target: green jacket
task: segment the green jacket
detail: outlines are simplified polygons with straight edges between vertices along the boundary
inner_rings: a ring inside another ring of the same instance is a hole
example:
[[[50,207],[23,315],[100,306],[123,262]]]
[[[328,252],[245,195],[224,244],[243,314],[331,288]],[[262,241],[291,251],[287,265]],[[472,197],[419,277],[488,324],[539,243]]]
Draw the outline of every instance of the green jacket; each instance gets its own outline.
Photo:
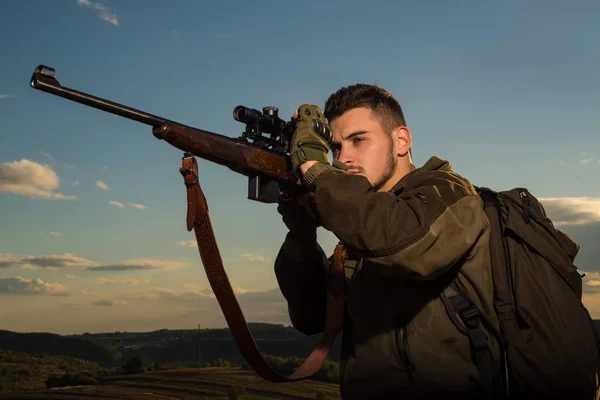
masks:
[[[478,307],[499,327],[493,304],[493,286],[490,267],[489,240],[489,222],[483,210],[483,203],[472,184],[454,172],[449,163],[434,156],[422,167],[415,169],[405,176],[388,192],[374,192],[366,178],[331,169],[316,168],[309,177],[321,225],[336,235],[346,247],[351,259],[345,266],[348,281],[346,299],[346,316],[342,338],[341,391],[343,399],[375,399],[406,395],[411,399],[443,395],[461,395],[463,399],[481,394],[477,369],[472,360],[468,337],[461,333],[450,320],[439,295],[451,277],[456,276]],[[282,293],[288,302],[290,318],[295,328],[306,334],[317,334],[323,332],[326,298],[326,274],[330,262],[314,236],[300,239],[288,234],[275,261],[275,271]],[[492,334],[486,331],[495,361],[500,359],[499,348]]]

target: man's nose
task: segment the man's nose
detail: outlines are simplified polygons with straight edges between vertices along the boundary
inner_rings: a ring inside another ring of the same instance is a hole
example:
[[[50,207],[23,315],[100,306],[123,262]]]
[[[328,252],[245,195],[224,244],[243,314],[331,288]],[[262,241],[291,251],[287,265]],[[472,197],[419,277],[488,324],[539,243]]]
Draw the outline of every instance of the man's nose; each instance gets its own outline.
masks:
[[[352,157],[351,153],[347,147],[341,146],[340,146],[338,150],[338,155],[337,159],[338,161],[348,165],[352,163]]]

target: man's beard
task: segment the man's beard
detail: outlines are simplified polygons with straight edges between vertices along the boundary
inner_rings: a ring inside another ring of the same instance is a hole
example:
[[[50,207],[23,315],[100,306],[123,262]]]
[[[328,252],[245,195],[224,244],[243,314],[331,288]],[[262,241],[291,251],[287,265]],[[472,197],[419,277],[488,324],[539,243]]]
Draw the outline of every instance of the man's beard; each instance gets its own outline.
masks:
[[[388,160],[387,161],[387,169],[384,173],[377,181],[372,184],[373,190],[377,191],[393,176],[398,161],[395,155],[392,137],[390,135],[389,145],[387,155]]]

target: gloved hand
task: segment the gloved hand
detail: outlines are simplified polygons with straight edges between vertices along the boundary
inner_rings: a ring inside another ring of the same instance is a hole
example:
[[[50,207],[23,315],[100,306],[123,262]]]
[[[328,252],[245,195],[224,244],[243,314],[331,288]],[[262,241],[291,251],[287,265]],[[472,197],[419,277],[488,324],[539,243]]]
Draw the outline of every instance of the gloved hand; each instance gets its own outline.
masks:
[[[320,108],[315,105],[304,104],[298,108],[296,126],[290,145],[290,152],[292,168],[293,172],[300,178],[301,174],[299,168],[306,161],[313,160],[329,164],[328,154],[332,141],[332,137],[330,129]]]
[[[304,238],[309,239],[315,236],[319,225],[316,218],[312,200],[313,193],[307,191],[305,192],[296,192],[291,199],[281,199],[278,203],[277,210],[282,217],[284,223],[294,237],[301,239]]]

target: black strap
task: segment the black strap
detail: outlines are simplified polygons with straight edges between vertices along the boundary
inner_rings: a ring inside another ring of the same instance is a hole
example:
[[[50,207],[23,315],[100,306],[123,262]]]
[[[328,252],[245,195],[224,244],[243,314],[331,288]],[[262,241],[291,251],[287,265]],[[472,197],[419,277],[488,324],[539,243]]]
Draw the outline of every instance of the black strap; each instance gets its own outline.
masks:
[[[492,357],[487,337],[481,327],[479,312],[475,306],[471,304],[461,294],[448,297],[442,292],[441,298],[456,325],[458,326],[455,315],[458,315],[462,321],[466,330],[461,329],[469,338],[472,350],[479,373],[481,383],[488,398],[493,394],[492,365]]]
[[[488,343],[488,339],[482,328],[479,312],[475,306],[471,304],[461,295],[456,295],[448,299],[451,306],[461,319],[466,327],[480,375],[480,381],[486,392],[489,396],[493,393],[492,360],[491,350]]]
[[[510,265],[508,263],[510,258],[504,234],[504,228],[501,202],[499,193],[489,188],[483,187],[477,187],[477,190],[484,204],[484,210],[492,225],[492,229],[497,231],[500,236],[500,240],[502,245],[502,251],[505,263],[506,278],[508,281],[512,280]],[[502,333],[489,326],[488,322],[488,329],[492,329],[501,346],[502,366],[502,386],[505,398],[510,399],[510,376],[507,355],[506,343]],[[515,298],[514,289],[511,285],[511,294],[513,297],[513,303]],[[492,268],[492,274],[495,274],[495,268]]]
[[[471,349],[479,374],[480,382],[484,390],[487,399],[496,399],[503,398],[502,381],[499,375],[500,372],[496,365],[492,355],[487,336],[482,327],[481,319],[481,315],[477,307],[467,297],[461,293],[448,297],[443,291],[440,296],[453,322],[462,333],[468,336],[471,345]],[[458,317],[462,321],[462,325],[458,321]]]

